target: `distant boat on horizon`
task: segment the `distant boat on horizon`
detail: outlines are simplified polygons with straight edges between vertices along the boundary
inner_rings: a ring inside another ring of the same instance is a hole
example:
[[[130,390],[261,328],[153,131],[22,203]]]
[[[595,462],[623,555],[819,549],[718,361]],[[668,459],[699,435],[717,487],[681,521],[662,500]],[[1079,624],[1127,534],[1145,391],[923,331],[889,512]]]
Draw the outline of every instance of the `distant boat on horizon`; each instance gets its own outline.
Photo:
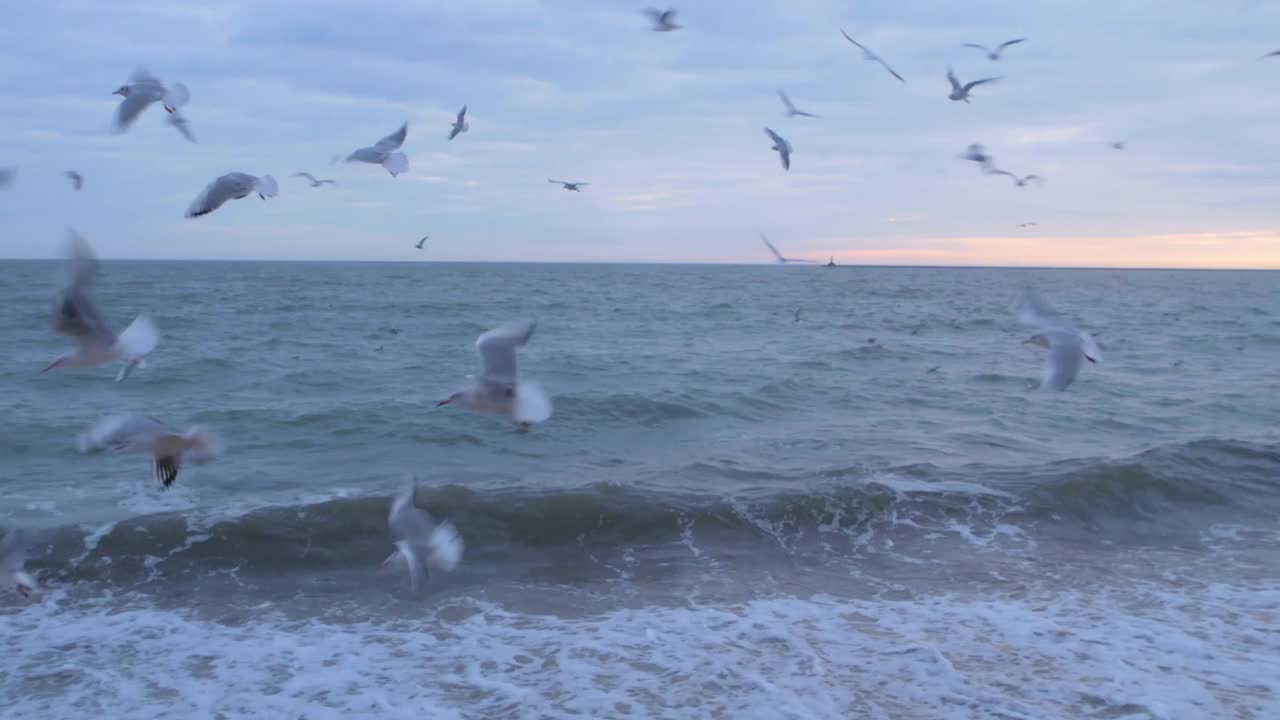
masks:
[[[824,266],[827,267],[837,267],[837,265],[834,261],[834,257],[832,256],[831,255],[829,262]]]

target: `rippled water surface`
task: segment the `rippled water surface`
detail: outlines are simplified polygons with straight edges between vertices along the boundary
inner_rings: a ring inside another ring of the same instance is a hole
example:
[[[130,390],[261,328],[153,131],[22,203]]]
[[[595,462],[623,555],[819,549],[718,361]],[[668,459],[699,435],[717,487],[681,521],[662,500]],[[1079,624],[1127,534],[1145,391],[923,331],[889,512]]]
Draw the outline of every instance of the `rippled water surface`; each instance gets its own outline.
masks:
[[[104,262],[97,292],[104,314],[119,326],[149,310],[163,333],[160,347],[125,384],[112,383],[116,368],[38,372],[67,345],[47,327],[57,268],[46,262],[2,262],[0,333],[11,355],[0,371],[6,431],[0,435],[0,524],[25,528],[42,591],[34,603],[0,595],[0,715],[6,717],[871,718],[1280,718],[1280,273],[886,268],[277,263]],[[526,433],[494,418],[433,407],[477,372],[474,337],[503,321],[538,320],[520,370],[555,395],[556,416]],[[75,434],[109,412],[138,412],[215,431],[225,450],[213,464],[185,466],[171,491],[159,490],[143,455],[79,455]],[[405,577],[378,568],[391,548],[385,525],[389,497],[411,470],[423,481],[418,504],[456,524],[468,544],[463,566],[412,594]],[[1106,357],[1061,394],[1035,390],[1044,351],[1028,343],[1013,308],[1027,285],[1095,335]]]

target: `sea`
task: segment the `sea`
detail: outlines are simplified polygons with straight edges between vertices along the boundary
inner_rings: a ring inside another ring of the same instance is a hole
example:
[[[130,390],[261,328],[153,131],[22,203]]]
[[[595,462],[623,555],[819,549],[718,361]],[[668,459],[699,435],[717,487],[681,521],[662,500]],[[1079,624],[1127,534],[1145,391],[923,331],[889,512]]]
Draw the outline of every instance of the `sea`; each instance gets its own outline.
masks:
[[[148,311],[162,332],[159,348],[124,383],[113,382],[117,367],[39,372],[70,344],[48,326],[60,268],[50,261],[0,261],[0,334],[9,357],[0,367],[0,527],[22,529],[39,590],[29,601],[0,587],[0,718],[290,718],[527,718],[1268,720],[1280,717],[1280,280],[1276,272],[586,264],[103,262],[95,293],[104,315],[119,328]],[[480,370],[473,342],[482,331],[518,319],[538,322],[519,369],[554,396],[555,416],[525,432],[502,418],[435,406]],[[169,491],[156,482],[145,454],[79,454],[76,434],[111,413],[138,413],[216,434],[221,454],[208,464],[186,464]],[[455,572],[432,575],[415,594],[404,571],[387,567],[389,502],[411,475],[419,479],[418,505],[462,534],[467,550]],[[1037,388],[1044,355],[1014,312],[1026,287],[1096,337],[1104,355],[1062,393]]]

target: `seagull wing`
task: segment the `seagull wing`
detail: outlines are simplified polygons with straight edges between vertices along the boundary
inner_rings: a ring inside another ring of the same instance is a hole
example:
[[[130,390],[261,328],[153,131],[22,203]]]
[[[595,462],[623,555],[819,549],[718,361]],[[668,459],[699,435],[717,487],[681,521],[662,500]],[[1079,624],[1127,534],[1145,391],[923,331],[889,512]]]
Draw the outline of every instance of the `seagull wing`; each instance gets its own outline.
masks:
[[[290,175],[293,177],[302,177],[306,179],[313,184],[318,182],[315,177],[310,174],[306,172],[295,172]]]
[[[523,322],[505,325],[486,332],[479,337],[476,343],[477,350],[481,357],[481,380],[486,383],[507,387],[513,386],[517,378],[517,363],[516,354],[517,348],[525,346],[537,327],[535,322]]]
[[[777,92],[780,99],[786,108],[789,114],[794,114],[798,112],[785,93],[780,88]]]
[[[1084,359],[1084,355],[1080,335],[1072,333],[1059,331],[1047,332],[1049,344],[1049,353],[1041,373],[1041,387],[1062,391],[1076,379]]]
[[[876,55],[873,59],[883,67],[893,76],[901,82],[905,84],[905,79],[899,74],[881,58]]]
[[[953,68],[948,67],[947,72],[947,78],[953,91],[957,91],[961,90],[961,86],[952,69]]]
[[[984,46],[979,44],[973,43],[963,43],[962,47],[972,48],[981,50],[985,54],[991,52]]]
[[[66,171],[65,174],[71,180],[75,191],[80,190],[83,184],[83,178],[77,171]]]
[[[458,111],[455,122],[459,125],[461,125],[464,123],[467,110],[467,106],[465,105]]]
[[[997,47],[995,52],[998,54],[1005,49],[1012,46],[1023,42],[1028,38],[1022,37],[1024,38],[1019,38],[1002,43]]]
[[[243,173],[233,172],[222,176],[212,181],[190,205],[185,216],[189,218],[198,217],[209,213],[216,209],[229,200],[244,197],[253,191],[258,179],[254,176]]]
[[[973,88],[982,84],[997,82],[1000,78],[996,77],[991,78],[986,78],[969,82],[962,87],[962,92],[967,93]],[[956,82],[952,78],[953,83]]]
[[[189,122],[176,108],[168,114],[167,123],[173,127],[189,141],[195,143],[196,140],[190,129]]]
[[[124,414],[106,416],[77,437],[78,448],[83,453],[92,453],[107,449],[148,449],[153,442],[162,437],[179,435],[175,429],[154,417]]]
[[[776,258],[778,262],[786,262],[787,260],[766,237],[766,236],[762,234],[761,239],[764,244]]]
[[[149,85],[133,85],[130,94],[122,99],[117,108],[114,121],[115,132],[121,133],[129,129],[143,111],[152,103],[159,99],[160,91]]]
[[[161,85],[160,80],[153,75],[147,70],[143,68],[137,68],[128,78],[129,84],[150,84]]]
[[[405,140],[407,135],[407,121],[396,131],[381,139],[373,146],[375,150],[388,153],[399,148]]]
[[[767,127],[763,129],[773,142],[780,148],[786,145],[786,141],[774,131]]]
[[[89,293],[98,269],[98,262],[86,240],[76,232],[70,232],[67,243],[67,279],[59,297],[54,319],[54,330],[84,344],[94,343],[109,346],[116,340],[114,332],[101,316]]]

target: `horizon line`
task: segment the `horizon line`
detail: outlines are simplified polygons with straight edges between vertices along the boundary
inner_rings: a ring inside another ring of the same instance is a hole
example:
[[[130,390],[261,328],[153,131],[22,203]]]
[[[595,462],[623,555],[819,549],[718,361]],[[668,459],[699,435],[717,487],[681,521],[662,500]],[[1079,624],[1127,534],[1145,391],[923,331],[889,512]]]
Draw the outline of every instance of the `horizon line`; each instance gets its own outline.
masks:
[[[269,263],[309,263],[420,264],[488,264],[537,265],[657,265],[755,267],[780,266],[777,262],[669,260],[465,260],[424,259],[420,260],[368,259],[242,258],[172,258],[98,257],[101,262],[180,262]],[[1224,267],[1101,265],[1021,265],[965,264],[852,263],[830,266],[815,262],[811,264],[795,264],[795,268],[811,267],[817,269],[848,268],[921,269],[996,269],[1019,270],[1109,270],[1132,271],[1210,271],[1233,272],[1280,272],[1280,267]],[[0,262],[59,262],[63,258],[53,257],[0,257]]]

